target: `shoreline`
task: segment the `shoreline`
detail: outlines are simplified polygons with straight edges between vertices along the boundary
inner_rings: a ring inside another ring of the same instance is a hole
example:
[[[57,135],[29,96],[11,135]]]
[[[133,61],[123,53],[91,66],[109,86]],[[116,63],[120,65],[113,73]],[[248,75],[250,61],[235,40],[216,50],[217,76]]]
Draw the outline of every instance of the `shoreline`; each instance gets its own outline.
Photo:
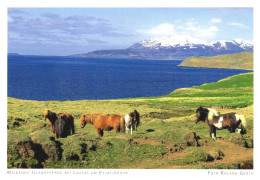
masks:
[[[7,96],[7,98],[15,99],[19,100],[37,102],[70,102],[87,101],[93,101],[91,102],[100,101],[105,101],[103,102],[110,101],[115,101],[113,102],[119,101],[117,102],[124,101],[132,101],[136,102],[140,101],[156,99],[161,98],[170,98],[169,95],[170,97],[172,93],[181,91],[186,90],[197,88],[207,85],[213,84],[230,79],[230,78],[235,77],[242,75],[253,74],[254,76],[254,71],[250,72],[242,73],[236,75],[230,76],[227,77],[219,80],[215,82],[200,84],[202,85],[180,88],[174,90],[168,94],[159,96],[138,97],[128,98],[109,99],[89,99],[71,100],[47,100],[45,101],[37,100],[21,99]]]

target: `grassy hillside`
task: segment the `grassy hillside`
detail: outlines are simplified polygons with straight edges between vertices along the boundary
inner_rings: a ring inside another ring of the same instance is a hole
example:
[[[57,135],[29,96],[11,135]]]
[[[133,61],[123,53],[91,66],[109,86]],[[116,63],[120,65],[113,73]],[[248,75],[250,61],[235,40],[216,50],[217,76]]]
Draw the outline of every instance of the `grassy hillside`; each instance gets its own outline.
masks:
[[[143,98],[139,98],[108,100],[55,101],[33,101],[8,98],[8,117],[7,121],[8,131],[8,168],[106,168],[193,168],[197,169],[204,168],[252,168],[253,162],[253,73],[248,73],[227,78],[218,82],[189,88],[179,89],[166,96]],[[95,128],[88,123],[84,129],[79,128],[79,118],[81,114],[88,112],[98,112],[106,114],[116,113],[123,116],[136,109],[141,113],[141,126],[132,135],[121,133],[116,134],[113,130],[109,132],[105,131],[104,137],[98,138]],[[217,141],[210,140],[208,127],[203,123],[194,124],[195,112],[199,105],[211,106],[222,113],[235,112],[245,115],[249,132],[245,135],[230,133],[226,130],[217,131]],[[67,112],[73,114],[75,119],[76,134],[58,140],[52,137],[52,133],[48,123],[43,120],[42,111],[45,107],[58,113]]]
[[[184,60],[179,66],[197,67],[216,68],[235,69],[239,69],[252,70],[253,68],[253,52],[240,52],[242,53],[229,54],[221,55],[210,57],[192,57]]]

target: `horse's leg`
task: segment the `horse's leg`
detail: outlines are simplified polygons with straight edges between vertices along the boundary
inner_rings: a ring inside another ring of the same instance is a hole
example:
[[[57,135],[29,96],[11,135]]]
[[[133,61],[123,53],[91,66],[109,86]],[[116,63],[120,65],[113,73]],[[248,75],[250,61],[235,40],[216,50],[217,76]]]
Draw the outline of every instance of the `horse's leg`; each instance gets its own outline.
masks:
[[[116,133],[120,132],[120,124],[116,124],[118,125],[114,125],[113,127]]]
[[[131,124],[131,134],[132,136],[133,127]]]
[[[99,131],[101,132],[101,137],[103,137],[104,133],[104,131],[103,130]]]
[[[72,133],[72,134],[76,134],[75,133],[74,121],[71,125]]]
[[[71,134],[75,134],[74,120],[74,119],[73,117],[70,121],[70,126]]]
[[[210,137],[215,140],[216,140],[215,134],[216,128],[215,127],[211,125],[210,128]],[[215,128],[215,132],[214,130]]]
[[[241,134],[241,129],[240,128],[236,128],[235,131],[236,133]]]
[[[55,136],[55,128],[52,124],[52,131],[54,138]]]
[[[125,126],[126,132],[128,135],[129,132],[129,130],[126,123]]]
[[[213,127],[214,136],[214,140],[216,140],[216,127]]]
[[[96,129],[98,136],[99,138],[101,135],[101,130],[97,128]]]
[[[236,129],[237,128],[231,127],[231,129],[230,133],[234,133]]]

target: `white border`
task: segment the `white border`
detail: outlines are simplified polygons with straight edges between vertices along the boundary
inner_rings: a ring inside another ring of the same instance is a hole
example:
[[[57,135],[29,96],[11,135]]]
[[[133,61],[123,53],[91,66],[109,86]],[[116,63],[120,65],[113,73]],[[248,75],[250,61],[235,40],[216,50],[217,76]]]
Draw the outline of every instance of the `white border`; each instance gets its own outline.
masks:
[[[22,178],[35,179],[35,177],[51,178],[55,179],[60,177],[60,175],[36,175],[32,174],[33,170],[13,170],[19,172],[27,172],[31,175],[23,175],[19,174],[15,175],[7,175],[7,165],[6,161],[7,157],[6,153],[7,145],[7,132],[6,128],[7,106],[7,33],[7,8],[10,7],[83,7],[254,7],[254,45],[255,69],[254,73],[255,77],[255,85],[254,89],[255,101],[254,125],[255,131],[254,138],[255,142],[254,153],[254,170],[250,171],[243,171],[246,172],[253,172],[254,175],[245,176],[237,175],[220,175],[221,171],[228,172],[244,172],[239,170],[183,170],[185,169],[177,170],[122,170],[114,170],[114,171],[122,172],[129,171],[128,175],[77,175],[69,174],[64,176],[69,178],[76,177],[82,178],[119,179],[132,179],[136,177],[143,178],[167,178],[171,179],[188,178],[209,179],[232,178],[240,179],[249,178],[255,179],[259,174],[259,154],[258,156],[259,148],[259,143],[257,143],[259,135],[256,128],[259,127],[259,121],[258,108],[258,96],[259,88],[256,80],[259,76],[257,69],[260,60],[259,57],[259,45],[258,43],[260,30],[257,23],[260,11],[260,9],[257,5],[257,0],[180,0],[113,0],[95,0],[91,1],[75,0],[5,0],[1,0],[0,3],[0,61],[0,104],[1,102],[0,111],[0,117],[1,123],[0,130],[1,134],[0,161],[1,159],[0,168],[0,172],[1,178]],[[219,172],[219,175],[208,175],[209,172]],[[56,170],[49,169],[51,170],[36,170],[39,171],[47,171],[51,172]],[[89,172],[100,171],[98,170],[84,170]],[[60,170],[64,172],[69,171],[73,172],[74,170]],[[113,171],[113,170],[100,170],[105,172]]]

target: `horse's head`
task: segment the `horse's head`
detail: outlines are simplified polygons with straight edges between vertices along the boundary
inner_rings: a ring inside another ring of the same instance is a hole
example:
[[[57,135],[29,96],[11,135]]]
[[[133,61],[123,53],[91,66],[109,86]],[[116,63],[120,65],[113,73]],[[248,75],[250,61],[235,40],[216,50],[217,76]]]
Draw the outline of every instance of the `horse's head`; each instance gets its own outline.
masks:
[[[208,118],[207,117],[209,111],[205,108],[202,108],[202,106],[200,106],[196,111],[196,116],[195,121],[196,125],[199,121],[204,121]]]
[[[47,117],[51,122],[53,125],[55,122],[58,118],[57,114],[54,112],[50,110],[46,109],[43,111],[43,117],[46,122]]]
[[[43,113],[43,117],[46,122],[47,117],[48,119],[49,110],[45,109],[44,109]]]
[[[80,120],[81,124],[80,122],[80,128],[84,128],[87,123],[85,119],[86,119],[86,117],[83,113],[83,115],[81,115]]]

